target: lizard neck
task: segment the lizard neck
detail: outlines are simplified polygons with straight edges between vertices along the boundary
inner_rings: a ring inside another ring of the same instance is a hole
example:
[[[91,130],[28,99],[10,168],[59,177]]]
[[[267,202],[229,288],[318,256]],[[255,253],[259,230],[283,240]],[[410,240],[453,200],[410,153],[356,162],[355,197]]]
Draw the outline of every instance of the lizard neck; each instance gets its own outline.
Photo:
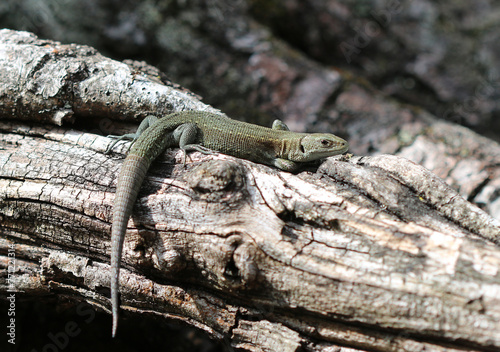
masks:
[[[280,158],[293,161],[300,161],[302,156],[301,147],[301,143],[302,135],[298,133],[290,133],[282,137],[281,146],[278,154]]]

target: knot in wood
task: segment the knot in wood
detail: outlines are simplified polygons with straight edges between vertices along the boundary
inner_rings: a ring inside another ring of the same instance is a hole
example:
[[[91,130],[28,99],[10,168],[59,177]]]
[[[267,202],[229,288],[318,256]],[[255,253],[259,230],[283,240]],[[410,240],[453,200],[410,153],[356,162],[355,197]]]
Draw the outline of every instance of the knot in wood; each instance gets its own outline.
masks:
[[[236,193],[243,188],[245,184],[244,180],[245,180],[242,168],[237,164],[233,162],[222,160],[211,160],[203,163],[199,165],[190,172],[184,176],[188,185],[196,192],[206,201],[217,201],[223,198],[226,198],[228,193]]]
[[[185,259],[178,250],[172,249],[157,248],[152,256],[153,263],[155,267],[165,273],[174,274],[178,272],[186,267]]]
[[[244,287],[248,289],[254,286],[256,277],[258,272],[258,268],[255,262],[256,252],[256,248],[252,243],[246,242],[243,240],[242,236],[236,234],[231,236],[226,240],[227,250],[221,256],[225,263],[224,276],[226,282],[233,288],[240,288]]]

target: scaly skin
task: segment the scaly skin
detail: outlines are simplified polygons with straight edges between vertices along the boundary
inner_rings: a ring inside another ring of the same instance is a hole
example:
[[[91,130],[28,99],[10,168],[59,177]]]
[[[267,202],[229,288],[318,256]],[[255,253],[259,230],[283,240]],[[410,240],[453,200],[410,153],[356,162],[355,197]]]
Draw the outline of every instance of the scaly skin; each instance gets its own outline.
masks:
[[[347,142],[332,134],[315,133],[311,134],[290,132],[284,124],[277,120],[272,129],[235,120],[220,115],[199,111],[187,111],[172,114],[159,119],[148,117],[138,129],[139,136],[133,145],[124,162],[118,178],[114,203],[111,236],[112,242],[111,265],[112,269],[111,284],[111,296],[113,320],[112,335],[115,336],[118,322],[119,298],[119,281],[120,261],[127,224],[142,183],[151,163],[167,148],[178,146],[186,151],[195,150],[205,153],[215,151],[260,163],[274,166],[285,171],[294,171],[297,167],[297,163],[312,161],[346,152],[348,148]],[[138,135],[127,135],[123,138],[135,139]],[[116,142],[107,149],[108,153]]]

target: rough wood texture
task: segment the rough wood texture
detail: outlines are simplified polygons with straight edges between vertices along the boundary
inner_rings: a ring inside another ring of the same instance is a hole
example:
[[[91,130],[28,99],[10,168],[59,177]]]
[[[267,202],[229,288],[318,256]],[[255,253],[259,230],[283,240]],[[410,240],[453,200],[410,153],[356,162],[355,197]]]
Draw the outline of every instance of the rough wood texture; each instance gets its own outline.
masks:
[[[74,115],[108,117],[127,119],[142,117],[152,113],[163,115],[181,109],[205,110],[211,108],[195,99],[193,95],[164,84],[150,72],[139,71],[139,66],[134,67],[105,58],[92,48],[80,45],[64,45],[57,42],[42,40],[27,32],[19,32],[3,29],[0,33],[2,48],[0,98],[0,113],[3,119],[7,118],[43,122],[59,125],[74,121]]]
[[[249,351],[493,351],[500,348],[500,247],[492,243],[500,238],[499,224],[423,167],[396,156],[329,158],[321,167],[295,175],[227,156],[204,156],[195,153],[185,168],[171,159],[181,160],[182,154],[172,151],[153,165],[135,210],[125,244],[122,275],[122,308],[131,315],[153,316],[181,321],[207,332],[216,339],[225,339],[234,348]],[[0,128],[0,241],[3,264],[9,247],[14,247],[19,266],[10,284],[34,297],[50,294],[85,300],[99,309],[108,309],[109,265],[109,237],[113,188],[123,154],[113,157],[102,155],[110,140],[92,133],[51,126],[66,121],[44,110],[83,106],[75,119],[84,119],[114,100],[102,94],[100,70],[89,70],[87,75],[70,75],[64,70],[80,61],[89,67],[109,67],[109,72],[124,72],[117,80],[125,82],[112,97],[121,97],[120,88],[135,89],[131,76],[143,80],[147,92],[157,92],[175,111],[188,107],[209,109],[193,97],[175,90],[127,71],[127,66],[96,54],[80,56],[81,47],[73,47],[74,58],[52,61],[55,47],[66,53],[67,47],[45,41],[43,45],[24,33],[4,32],[3,52],[31,48],[28,57],[43,57],[39,64],[23,70],[7,70],[5,55],[0,62],[0,73],[10,89],[9,94],[3,94]],[[53,87],[45,79],[54,75],[50,65],[60,65],[61,88],[72,82],[75,88],[85,86],[97,74],[96,86],[88,86],[81,98],[67,99],[59,88],[44,98],[45,89],[33,90],[29,87]],[[131,115],[147,112],[151,96],[140,89],[137,94],[148,101],[125,100]],[[78,103],[87,95],[94,97],[85,104]],[[101,115],[113,117],[113,108]],[[34,85],[38,78],[45,84]],[[35,113],[43,110],[42,119]]]
[[[500,134],[499,74],[500,24],[496,19],[500,4],[493,0],[483,0],[472,7],[470,1],[458,0],[440,2],[360,0],[201,0],[157,2],[152,0],[109,3],[101,0],[40,0],[36,2],[9,0],[0,7],[0,23],[9,28],[28,29],[45,38],[52,38],[67,43],[88,43],[112,57],[139,58],[157,66],[169,77],[202,95],[208,103],[221,109],[230,116],[265,125],[276,115],[297,131],[334,131],[351,142],[351,152],[358,155],[396,154],[422,164],[444,179],[463,196],[500,220],[500,146],[454,124],[437,122],[435,117],[472,127],[498,142]]]

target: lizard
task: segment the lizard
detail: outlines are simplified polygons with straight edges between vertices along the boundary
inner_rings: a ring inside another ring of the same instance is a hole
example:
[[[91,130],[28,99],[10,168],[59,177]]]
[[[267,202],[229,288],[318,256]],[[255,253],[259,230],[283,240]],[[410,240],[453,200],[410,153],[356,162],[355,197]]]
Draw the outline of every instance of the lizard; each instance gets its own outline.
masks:
[[[200,111],[182,111],[159,118],[151,115],[143,120],[136,133],[119,136],[107,136],[117,139],[106,149],[105,154],[109,154],[116,143],[123,139],[131,139],[132,143],[119,174],[113,207],[111,238],[111,294],[112,316],[112,336],[115,336],[118,323],[119,299],[119,280],[120,264],[124,240],[128,222],[142,183],[151,164],[166,148],[179,147],[184,151],[184,164],[187,151],[198,151],[205,154],[212,154],[218,152],[259,163],[273,166],[281,170],[292,172],[296,170],[300,163],[308,162],[343,153],[348,150],[348,143],[340,137],[326,133],[304,133],[292,132],[281,120],[275,120],[271,128],[256,125],[232,119],[226,116]]]

